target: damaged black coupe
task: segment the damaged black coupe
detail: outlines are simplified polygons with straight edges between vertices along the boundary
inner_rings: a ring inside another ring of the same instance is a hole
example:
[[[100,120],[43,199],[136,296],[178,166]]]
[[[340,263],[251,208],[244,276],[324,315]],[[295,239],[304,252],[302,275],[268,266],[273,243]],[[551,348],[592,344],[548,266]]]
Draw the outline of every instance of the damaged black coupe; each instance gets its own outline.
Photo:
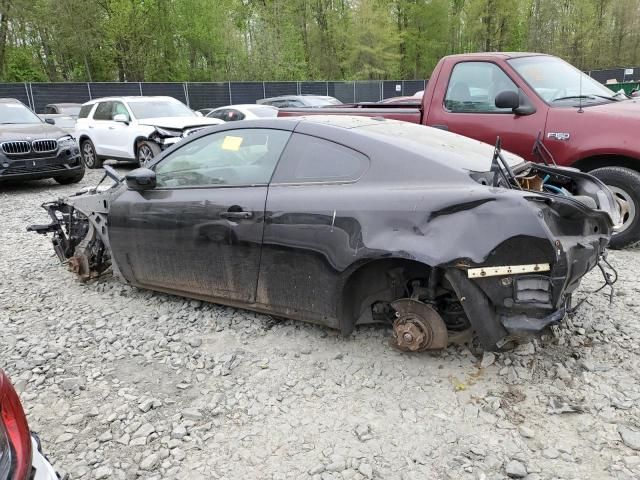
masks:
[[[528,162],[485,144],[443,131],[397,121],[362,117],[317,116],[237,122],[206,129],[165,151],[147,167],[132,171],[123,179],[109,167],[104,168],[115,184],[90,188],[74,196],[44,204],[53,223],[28,227],[39,233],[53,233],[53,246],[59,258],[85,280],[110,271],[132,285],[325,325],[349,334],[356,325],[383,321],[393,325],[393,345],[404,351],[440,349],[466,332],[475,331],[486,349],[498,349],[515,337],[537,332],[564,319],[582,277],[602,261],[613,229],[620,223],[620,210],[613,195],[599,180],[578,170]]]

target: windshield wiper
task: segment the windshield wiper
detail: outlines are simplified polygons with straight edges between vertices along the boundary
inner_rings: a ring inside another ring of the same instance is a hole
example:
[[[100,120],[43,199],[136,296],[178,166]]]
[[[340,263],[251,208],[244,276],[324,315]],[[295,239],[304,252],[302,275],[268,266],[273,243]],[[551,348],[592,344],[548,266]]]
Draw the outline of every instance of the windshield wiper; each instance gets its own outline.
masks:
[[[556,98],[551,101],[553,102],[574,99],[595,99],[600,98],[608,100],[617,101],[619,101],[617,99],[612,96],[607,96],[594,94],[590,94],[588,95],[575,95]]]

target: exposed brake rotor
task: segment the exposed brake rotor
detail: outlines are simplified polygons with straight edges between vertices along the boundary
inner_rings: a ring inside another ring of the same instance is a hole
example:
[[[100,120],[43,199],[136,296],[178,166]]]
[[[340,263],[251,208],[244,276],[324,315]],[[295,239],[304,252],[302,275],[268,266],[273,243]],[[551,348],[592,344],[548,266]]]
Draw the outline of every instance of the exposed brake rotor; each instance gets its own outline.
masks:
[[[429,305],[413,299],[401,299],[391,303],[396,313],[396,319],[393,325],[393,336],[391,340],[391,345],[402,351],[409,352],[418,352],[428,350],[446,349],[448,342],[448,334],[446,326],[440,315]]]

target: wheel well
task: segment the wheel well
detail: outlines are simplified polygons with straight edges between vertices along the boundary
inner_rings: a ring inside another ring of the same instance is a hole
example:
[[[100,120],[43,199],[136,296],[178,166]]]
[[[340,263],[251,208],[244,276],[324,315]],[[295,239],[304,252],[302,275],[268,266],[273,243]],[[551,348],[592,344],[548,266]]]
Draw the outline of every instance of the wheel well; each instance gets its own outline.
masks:
[[[419,262],[405,259],[387,258],[371,261],[359,267],[350,274],[345,283],[342,292],[340,306],[340,326],[343,334],[347,335],[351,333],[358,319],[365,309],[371,306],[374,301],[392,301],[404,297],[407,288],[407,284],[410,279],[419,277],[424,278],[428,277],[431,267]]]
[[[628,168],[637,172],[640,172],[640,159],[636,159],[629,157],[618,155],[600,155],[585,158],[575,162],[572,166],[586,172],[599,168],[615,166]]]
[[[146,137],[140,136],[141,137],[137,137],[134,141],[133,152],[134,150],[134,157],[136,157],[137,159],[138,149],[138,144],[143,141],[146,141],[147,139]]]
[[[78,142],[80,146],[84,140],[90,140],[90,138],[86,135],[81,135]]]

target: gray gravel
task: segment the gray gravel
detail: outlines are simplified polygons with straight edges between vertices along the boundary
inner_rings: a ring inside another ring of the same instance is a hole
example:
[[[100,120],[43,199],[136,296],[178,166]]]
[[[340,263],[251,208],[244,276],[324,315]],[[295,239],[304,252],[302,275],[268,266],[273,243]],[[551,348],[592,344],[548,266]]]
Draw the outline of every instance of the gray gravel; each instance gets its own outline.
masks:
[[[508,353],[476,358],[466,347],[452,347],[438,354],[401,354],[388,347],[388,330],[382,327],[360,328],[346,339],[327,329],[128,287],[109,277],[83,285],[57,263],[47,238],[25,232],[26,225],[48,221],[39,203],[78,189],[78,185],[62,187],[49,180],[15,185],[0,185],[0,360],[19,390],[32,428],[39,433],[53,464],[71,478],[240,479],[505,479],[567,479],[640,478],[640,299],[640,252],[613,252],[610,258],[622,276],[611,308],[603,294],[593,296],[575,317],[546,336]],[[600,285],[598,273],[589,275],[578,296]],[[92,171],[82,184],[94,184],[101,173]]]

